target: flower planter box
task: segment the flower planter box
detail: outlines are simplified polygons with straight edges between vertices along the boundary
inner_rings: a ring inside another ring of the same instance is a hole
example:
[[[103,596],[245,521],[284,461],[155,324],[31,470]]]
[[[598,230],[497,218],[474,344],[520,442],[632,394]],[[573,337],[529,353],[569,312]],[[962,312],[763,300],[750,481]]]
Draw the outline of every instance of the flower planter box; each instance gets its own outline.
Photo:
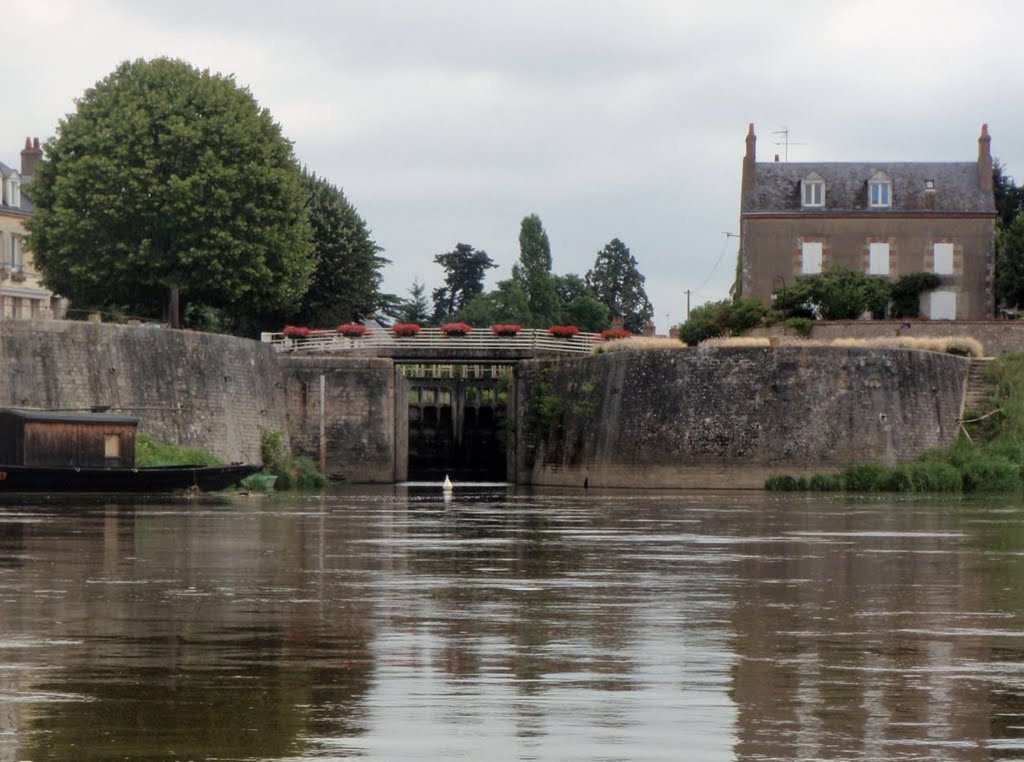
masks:
[[[364,337],[372,334],[372,330],[362,324],[354,323],[338,325],[335,332],[347,338],[355,339]]]
[[[577,326],[573,325],[556,325],[550,327],[547,332],[552,336],[558,338],[571,339],[579,334],[579,330]]]
[[[391,327],[392,334],[397,338],[410,338],[418,336],[421,330],[419,325],[415,324],[407,324],[397,323]]]
[[[607,329],[601,332],[601,338],[605,341],[609,341],[629,338],[633,335],[629,330],[623,329],[614,328],[610,329]]]
[[[513,337],[518,335],[522,331],[521,326],[513,324],[496,324],[491,326],[491,331],[494,336],[505,337]]]
[[[440,331],[443,336],[450,337],[459,337],[468,335],[473,331],[472,327],[464,323],[448,323],[440,326]]]

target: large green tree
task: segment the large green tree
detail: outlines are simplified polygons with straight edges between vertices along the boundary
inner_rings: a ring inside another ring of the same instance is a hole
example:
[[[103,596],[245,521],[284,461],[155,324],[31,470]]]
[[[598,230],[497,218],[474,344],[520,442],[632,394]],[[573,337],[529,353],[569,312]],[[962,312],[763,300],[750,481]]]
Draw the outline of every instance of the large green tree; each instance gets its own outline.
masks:
[[[1010,226],[997,230],[996,245],[995,284],[996,301],[999,306],[1016,309],[1024,308],[1024,210],[1015,217]]]
[[[431,307],[426,294],[426,286],[420,281],[415,278],[408,292],[409,297],[400,301],[395,311],[395,315],[400,322],[426,325],[431,319]]]
[[[237,319],[296,310],[308,288],[315,264],[300,171],[290,145],[268,111],[230,77],[199,70],[182,61],[162,58],[126,62],[82,95],[74,112],[61,121],[37,169],[31,191],[36,212],[29,222],[29,244],[46,285],[69,299],[74,307],[117,308],[152,316],[162,310],[175,325],[179,314],[178,299],[210,305]]]
[[[1019,214],[1024,211],[1024,186],[1017,186],[1012,177],[1006,173],[1005,167],[997,159],[994,164],[993,175],[993,191],[996,208],[1000,222],[1004,228],[1009,228]]]
[[[329,327],[370,315],[375,311],[380,297],[381,267],[388,262],[379,255],[380,249],[371,238],[366,224],[341,190],[325,180],[310,173],[303,173],[303,182],[307,195],[308,218],[312,229],[317,265],[310,286],[303,299],[296,321],[304,325]]]
[[[639,272],[636,260],[622,241],[614,237],[597,255],[593,268],[586,274],[586,282],[596,298],[606,306],[613,317],[620,317],[625,328],[637,333],[641,332],[653,315],[653,308],[644,289],[645,277]]]
[[[891,285],[883,278],[837,266],[824,269],[823,273],[802,277],[795,285],[774,291],[773,296],[774,307],[786,317],[819,317],[829,320],[857,319],[867,312],[880,313],[884,311],[891,297]]]
[[[560,306],[554,278],[552,274],[552,259],[549,240],[540,219],[535,213],[522,220],[519,238],[520,248],[520,256],[518,262],[513,266],[512,281],[525,293],[530,316],[523,322],[532,327],[547,327],[560,321]]]
[[[475,297],[483,292],[483,282],[487,270],[497,266],[485,251],[476,249],[468,244],[458,243],[452,251],[434,256],[434,261],[445,270],[445,285],[433,290],[434,314],[435,321],[441,322],[452,317]]]

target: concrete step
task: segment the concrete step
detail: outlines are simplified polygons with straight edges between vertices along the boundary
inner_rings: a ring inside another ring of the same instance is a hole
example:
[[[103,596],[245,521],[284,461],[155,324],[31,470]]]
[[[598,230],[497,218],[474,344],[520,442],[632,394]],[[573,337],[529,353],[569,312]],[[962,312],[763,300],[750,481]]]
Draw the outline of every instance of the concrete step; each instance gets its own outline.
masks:
[[[993,409],[991,398],[996,391],[997,386],[996,382],[987,377],[987,368],[993,358],[973,358],[970,362],[970,366],[966,381],[965,400],[964,409],[983,414],[989,412]]]

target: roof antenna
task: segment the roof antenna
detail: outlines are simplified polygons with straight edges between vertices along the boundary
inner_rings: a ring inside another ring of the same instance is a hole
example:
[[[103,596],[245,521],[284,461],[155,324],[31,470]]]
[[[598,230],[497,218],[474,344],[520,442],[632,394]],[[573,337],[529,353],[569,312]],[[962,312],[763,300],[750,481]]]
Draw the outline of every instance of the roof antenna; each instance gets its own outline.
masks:
[[[772,132],[771,135],[781,135],[783,140],[774,141],[774,145],[780,145],[784,146],[784,162],[788,164],[788,149],[790,145],[807,145],[806,143],[800,142],[793,142],[789,140],[790,133],[790,129],[784,125],[778,130]]]

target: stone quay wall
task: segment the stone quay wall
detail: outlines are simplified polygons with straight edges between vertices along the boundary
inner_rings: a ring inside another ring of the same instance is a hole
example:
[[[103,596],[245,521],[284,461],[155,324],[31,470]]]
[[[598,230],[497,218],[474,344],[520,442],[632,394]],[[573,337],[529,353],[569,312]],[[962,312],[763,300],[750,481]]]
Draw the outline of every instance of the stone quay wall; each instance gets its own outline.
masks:
[[[204,449],[227,461],[260,462],[261,429],[287,431],[283,374],[271,347],[254,341],[227,336],[146,326],[126,326],[68,321],[9,321],[0,323],[0,358],[6,369],[0,376],[0,406],[58,410],[88,410],[96,406],[109,407],[109,411],[139,417],[139,429],[159,440]]]
[[[762,488],[765,478],[776,473],[804,474],[837,470],[856,462],[894,463],[909,460],[932,448],[952,444],[958,433],[969,363],[965,358],[920,351],[788,346],[774,348],[704,348],[631,353],[619,352],[577,359],[530,361],[519,366],[516,383],[516,481],[538,485],[647,488]]]
[[[400,442],[403,447],[395,448],[401,435],[396,432],[396,383],[393,360],[386,358],[319,356],[281,356],[279,360],[285,379],[288,427],[293,450],[320,464],[321,441],[325,448],[325,473],[332,478],[356,482],[391,482],[396,481],[396,451],[407,452],[407,442]],[[321,413],[321,377],[323,381],[323,408]],[[406,415],[402,415],[399,424],[404,424]],[[397,477],[404,478],[404,470]]]

